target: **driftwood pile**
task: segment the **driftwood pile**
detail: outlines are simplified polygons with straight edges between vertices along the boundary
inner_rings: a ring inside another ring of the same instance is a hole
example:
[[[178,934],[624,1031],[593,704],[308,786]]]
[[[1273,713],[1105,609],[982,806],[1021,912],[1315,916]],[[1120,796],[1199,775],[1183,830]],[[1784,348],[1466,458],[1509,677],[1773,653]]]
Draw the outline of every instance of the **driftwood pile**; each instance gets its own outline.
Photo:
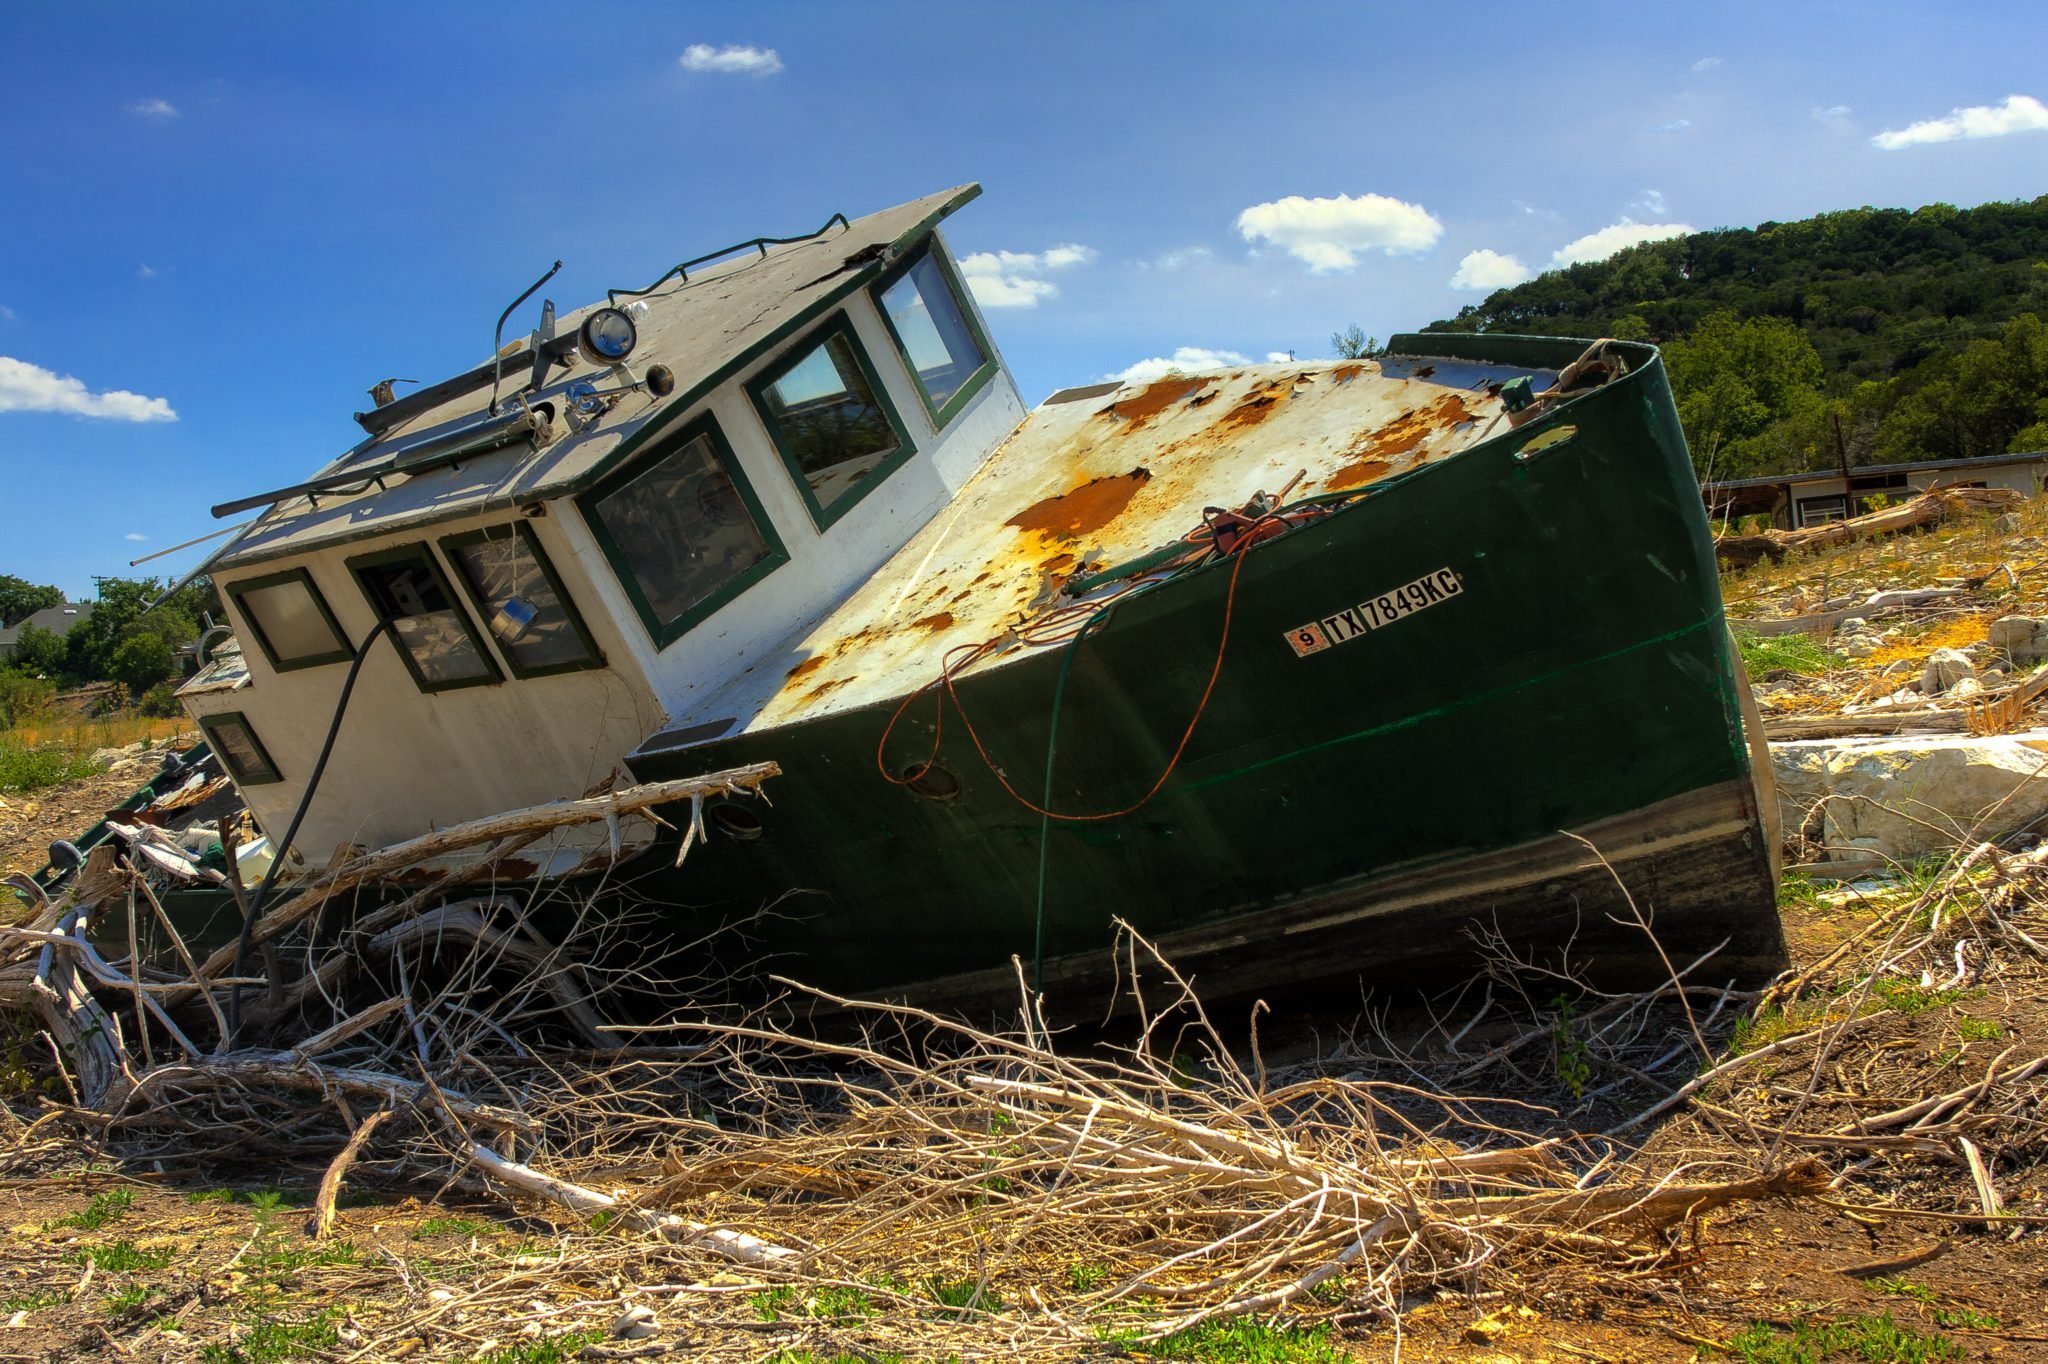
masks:
[[[2039,990],[2048,968],[2036,900],[2048,891],[2048,852],[2015,856],[1984,845],[1825,959],[1759,993],[1717,984],[1712,957],[1673,965],[1670,982],[1647,994],[1600,995],[1490,943],[1492,968],[1425,1026],[1375,1024],[1284,1068],[1261,1059],[1259,1006],[1225,1026],[1145,942],[1127,933],[1120,947],[1139,1017],[1106,1039],[1062,1035],[1021,984],[1012,1025],[983,1028],[897,1006],[835,999],[790,983],[782,1008],[689,1012],[632,1027],[610,1015],[615,982],[592,965],[617,921],[592,914],[553,944],[532,931],[530,908],[455,887],[382,906],[337,940],[314,941],[312,906],[409,862],[401,849],[362,856],[314,877],[258,926],[281,972],[228,980],[216,959],[173,979],[94,948],[85,929],[98,916],[154,915],[148,881],[108,855],[26,924],[0,931],[10,997],[32,1000],[65,1091],[13,1146],[86,1132],[113,1158],[150,1163],[324,1161],[316,1218],[324,1231],[346,1179],[432,1189],[454,1179],[606,1229],[537,1264],[514,1260],[455,1291],[404,1282],[404,1310],[361,1319],[358,1358],[473,1350],[478,1339],[582,1329],[633,1336],[677,1302],[687,1331],[592,1349],[592,1357],[762,1357],[767,1330],[789,1349],[1053,1355],[1103,1341],[1148,1342],[1248,1313],[1399,1333],[1404,1313],[1438,1293],[1533,1292],[1549,1275],[1647,1273],[1699,1259],[1702,1220],[1715,1207],[1765,1198],[1876,1206],[1875,1177],[1905,1164],[1931,1167],[1963,1181],[1933,1216],[2024,1232],[2035,1224],[1999,1205],[2000,1163],[2039,1157],[2048,1056],[2013,1039],[1935,1093],[1885,1085],[1865,1056],[1901,1018],[1869,1004],[1889,988]],[[761,769],[553,807],[548,818],[597,820],[761,783]],[[433,848],[476,847],[483,863],[534,829],[516,820],[441,832]],[[570,1310],[536,1299],[561,1276],[610,1286]],[[822,1004],[850,1023],[821,1038],[790,1021]],[[230,992],[247,993],[243,1037],[225,1043]]]
[[[1716,558],[1726,567],[1749,567],[1765,557],[1780,563],[1789,552],[1811,550],[1931,526],[1958,516],[2009,510],[2024,501],[2024,495],[2015,489],[1955,487],[1939,487],[1900,503],[1860,516],[1792,530],[1767,530],[1752,534],[1730,534],[1716,538]]]

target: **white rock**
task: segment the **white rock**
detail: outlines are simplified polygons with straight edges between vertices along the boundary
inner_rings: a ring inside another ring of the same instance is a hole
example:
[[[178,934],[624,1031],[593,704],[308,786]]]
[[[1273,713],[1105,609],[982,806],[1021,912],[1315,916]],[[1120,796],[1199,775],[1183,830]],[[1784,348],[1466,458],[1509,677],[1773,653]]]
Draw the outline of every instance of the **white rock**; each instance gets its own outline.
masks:
[[[1903,861],[1963,843],[2004,836],[2048,815],[2048,730],[1988,737],[1944,736],[1903,737],[1841,746],[1821,762],[1821,784],[1826,797],[1825,840],[1832,850],[1855,849]],[[1782,768],[1774,753],[1774,770]]]
[[[1910,660],[1898,659],[1885,666],[1881,671],[1881,675],[1890,676],[1908,672],[1916,671],[1915,666]]]
[[[2048,620],[2019,616],[2009,616],[1993,622],[1989,629],[1989,644],[2006,655],[2016,664],[2034,663],[2048,657]]]
[[[611,1328],[613,1336],[625,1339],[640,1339],[654,1334],[659,1325],[656,1315],[652,1309],[642,1304],[633,1304],[625,1308],[614,1321]]]
[[[1838,627],[1839,632],[1846,634],[1856,634],[1862,632],[1868,628],[1867,620],[1862,617],[1850,617],[1843,620]]]
[[[1968,657],[1954,649],[1943,648],[1935,650],[1928,660],[1922,674],[1922,690],[1929,695],[1939,694],[1946,691],[1962,679],[1973,675],[1974,669]]]
[[[1983,692],[1983,684],[1975,677],[1966,677],[1959,680],[1945,695],[1951,700],[1964,700],[1978,697]]]

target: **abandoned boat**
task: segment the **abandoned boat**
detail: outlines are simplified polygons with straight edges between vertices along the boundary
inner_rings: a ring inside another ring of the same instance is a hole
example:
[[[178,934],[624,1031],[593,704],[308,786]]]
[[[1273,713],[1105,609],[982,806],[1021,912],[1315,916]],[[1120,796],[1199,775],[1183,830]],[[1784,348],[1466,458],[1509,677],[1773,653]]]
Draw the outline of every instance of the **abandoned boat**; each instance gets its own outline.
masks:
[[[1218,995],[1357,974],[1416,981],[1470,959],[1475,935],[1611,976],[1665,972],[1623,889],[1679,963],[1718,949],[1714,979],[1765,975],[1780,965],[1769,776],[1743,724],[1748,692],[1724,625],[1710,534],[1658,352],[1648,345],[1483,335],[1405,335],[1376,358],[1277,364],[1064,389],[1028,412],[939,231],[979,190],[969,185],[793,238],[747,241],[562,317],[545,301],[532,335],[462,375],[401,397],[380,383],[359,444],[307,481],[216,507],[261,513],[207,561],[241,640],[179,693],[259,824],[305,864],[506,809],[772,759],[771,800],[712,803],[706,839],[675,869],[690,813],[557,841],[492,868],[511,880],[605,875],[656,901],[678,940],[776,906],[748,928],[749,952],[824,988],[954,1007],[1015,992],[1015,958],[1050,992],[1098,991],[1112,978],[1115,923],[1127,922]]]

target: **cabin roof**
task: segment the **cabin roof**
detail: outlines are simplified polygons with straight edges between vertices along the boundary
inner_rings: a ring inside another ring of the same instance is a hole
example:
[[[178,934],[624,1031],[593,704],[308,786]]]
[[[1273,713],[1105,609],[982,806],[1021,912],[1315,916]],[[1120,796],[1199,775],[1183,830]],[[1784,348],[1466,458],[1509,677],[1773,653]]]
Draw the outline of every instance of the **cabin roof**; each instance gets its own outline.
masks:
[[[1259,365],[1232,371],[1067,389],[1046,400],[964,486],[953,502],[841,605],[672,721],[648,748],[791,724],[900,695],[937,680],[939,665],[1069,600],[1054,595],[1059,581],[1083,565],[1113,566],[1180,539],[1203,524],[1204,508],[1239,508],[1258,493],[1277,494],[1300,473],[1289,500],[1378,484],[1508,431],[1497,386],[1525,374],[1539,393],[1556,371],[1404,354],[1369,360]],[[956,669],[955,677],[1020,656],[1009,647]],[[1097,606],[1120,589],[1111,585],[1082,599]],[[1050,631],[1056,645],[1071,629]]]
[[[570,434],[558,416],[555,439],[536,451],[521,443],[410,474],[369,482],[368,474],[420,440],[455,431],[484,414],[489,389],[465,393],[411,417],[380,438],[368,439],[320,470],[316,478],[362,470],[367,474],[361,488],[282,499],[214,559],[218,569],[295,555],[321,546],[552,498],[586,488],[744,367],[809,326],[927,237],[943,219],[980,193],[972,183],[916,199],[788,244],[763,246],[690,271],[643,296],[647,311],[637,319],[638,342],[629,360],[637,376],[657,362],[675,373],[674,393],[658,400],[644,391],[626,395],[593,429]],[[577,360],[571,369],[554,368],[533,399],[547,399],[579,379],[609,388],[609,370]],[[530,364],[508,365],[500,402],[527,385]],[[557,317],[556,335],[571,335],[599,301]]]

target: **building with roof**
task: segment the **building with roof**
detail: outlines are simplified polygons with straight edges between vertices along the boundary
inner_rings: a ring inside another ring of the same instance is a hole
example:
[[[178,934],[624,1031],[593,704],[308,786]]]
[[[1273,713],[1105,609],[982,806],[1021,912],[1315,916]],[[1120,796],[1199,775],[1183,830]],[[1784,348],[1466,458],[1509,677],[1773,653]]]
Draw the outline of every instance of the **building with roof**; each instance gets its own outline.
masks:
[[[2031,496],[2041,492],[2048,475],[2048,452],[2031,452],[1972,458],[1849,467],[1846,479],[1841,470],[1822,470],[1713,482],[1701,486],[1710,513],[1718,520],[1765,514],[1777,529],[1792,529],[1867,513],[1875,508],[1878,496],[1894,502],[1938,486],[1998,487],[2016,489]]]
[[[38,611],[12,626],[0,629],[0,662],[9,656],[22,632],[31,627],[49,631],[61,637],[67,635],[74,626],[90,618],[95,605],[92,601],[68,602]]]

